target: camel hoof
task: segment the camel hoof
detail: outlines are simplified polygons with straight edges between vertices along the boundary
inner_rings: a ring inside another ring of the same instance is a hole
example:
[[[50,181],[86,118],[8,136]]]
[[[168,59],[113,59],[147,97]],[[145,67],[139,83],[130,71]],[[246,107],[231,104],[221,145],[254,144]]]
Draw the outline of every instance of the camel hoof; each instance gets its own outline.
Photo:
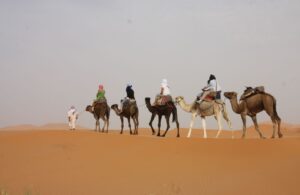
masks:
[[[261,139],[266,139],[266,137],[262,136]]]
[[[278,135],[280,139],[281,138],[284,136],[281,134]]]
[[[177,135],[177,138],[181,137],[179,136],[181,135]]]
[[[271,136],[270,139],[274,139],[275,137],[276,136]]]

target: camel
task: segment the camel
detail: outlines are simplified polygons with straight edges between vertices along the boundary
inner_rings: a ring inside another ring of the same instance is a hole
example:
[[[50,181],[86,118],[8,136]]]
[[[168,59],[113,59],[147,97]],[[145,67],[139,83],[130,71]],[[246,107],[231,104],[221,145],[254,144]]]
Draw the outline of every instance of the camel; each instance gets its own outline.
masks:
[[[155,131],[152,125],[152,123],[156,115],[158,115],[158,131],[157,136],[160,136],[165,137],[170,127],[169,119],[171,114],[173,115],[173,117],[172,122],[176,122],[177,130],[177,137],[180,137],[179,129],[179,125],[177,113],[177,109],[173,102],[170,102],[165,105],[159,105],[153,106],[151,105],[151,101],[149,97],[146,97],[145,100],[146,105],[148,109],[152,114],[149,124],[151,128],[153,136],[155,133]],[[160,133],[161,122],[162,116],[165,116],[167,127],[164,134],[162,136]]]
[[[98,129],[100,133],[100,118],[104,121],[104,125],[102,129],[102,131],[103,133],[106,126],[106,133],[108,133],[109,122],[110,110],[109,106],[108,106],[107,102],[96,102],[93,109],[91,105],[89,105],[86,107],[86,111],[87,111],[93,114],[93,115],[96,120],[95,130],[97,133]]]
[[[139,112],[136,102],[133,103],[129,103],[126,107],[125,104],[122,111],[119,109],[117,104],[112,105],[111,107],[120,118],[121,120],[121,130],[120,134],[122,134],[123,133],[124,121],[123,117],[127,118],[128,122],[128,125],[130,130],[130,134],[138,135],[138,128],[139,122],[138,118]],[[130,119],[131,117],[134,123],[134,131],[132,134],[131,125]]]
[[[202,125],[204,132],[203,138],[207,138],[206,126],[206,122],[205,118],[209,116],[214,116],[218,123],[218,131],[216,137],[217,139],[220,134],[222,129],[221,120],[221,115],[223,115],[223,117],[226,121],[229,127],[231,128],[231,122],[228,116],[226,109],[225,104],[216,103],[215,100],[213,103],[207,102],[205,102],[205,101],[200,104],[195,102],[191,104],[187,104],[182,96],[179,96],[175,98],[175,102],[179,104],[179,105],[183,110],[187,112],[192,113],[192,118],[190,123],[189,130],[187,137],[191,137],[191,134],[194,123],[195,118],[199,115],[201,117]]]
[[[276,125],[277,123],[278,131],[278,137],[280,138],[283,136],[280,130],[281,119],[280,118],[277,113],[276,108],[276,99],[271,95],[267,93],[258,93],[247,97],[243,100],[238,103],[237,98],[237,93],[235,92],[226,92],[225,91],[224,96],[230,100],[232,108],[235,113],[240,114],[242,119],[243,125],[243,131],[242,138],[245,138],[246,130],[246,117],[247,115],[251,117],[254,124],[256,130],[260,136],[260,138],[265,138],[260,131],[258,126],[257,121],[256,115],[262,111],[265,110],[266,112],[270,117],[272,121],[273,125],[273,134],[271,138],[275,138]]]

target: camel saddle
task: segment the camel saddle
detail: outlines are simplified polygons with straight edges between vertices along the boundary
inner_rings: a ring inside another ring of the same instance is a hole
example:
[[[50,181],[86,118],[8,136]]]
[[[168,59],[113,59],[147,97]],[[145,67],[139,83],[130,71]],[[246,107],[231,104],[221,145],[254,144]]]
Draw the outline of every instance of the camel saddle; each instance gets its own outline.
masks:
[[[125,109],[132,105],[132,104],[136,104],[136,100],[134,99],[126,98],[122,100],[123,105],[123,109]]]
[[[209,102],[214,101],[216,99],[217,93],[218,92],[212,91],[207,95],[206,96],[203,100]]]
[[[224,102],[220,99],[215,98],[217,97],[217,92],[216,91],[212,91],[207,95],[206,96],[203,100],[203,101],[210,102],[214,101],[219,104],[223,104]],[[196,99],[199,100],[199,98]]]
[[[99,103],[106,103],[107,101],[105,97],[104,97],[102,98],[101,98],[97,100],[94,101],[94,104]]]
[[[168,95],[161,95],[157,98],[156,103],[156,105],[161,106],[167,105],[169,102],[173,102],[172,96]]]
[[[250,87],[246,87],[246,89],[245,89],[243,94],[241,95],[240,100],[245,100],[245,99],[257,94],[261,94],[266,92],[265,91],[264,86],[259,86],[254,88]]]

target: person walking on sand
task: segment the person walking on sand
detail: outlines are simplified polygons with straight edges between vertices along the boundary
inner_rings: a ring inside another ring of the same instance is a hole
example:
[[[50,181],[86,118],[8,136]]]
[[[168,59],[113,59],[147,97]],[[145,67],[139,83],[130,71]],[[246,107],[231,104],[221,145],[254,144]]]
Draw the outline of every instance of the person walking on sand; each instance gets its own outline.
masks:
[[[75,125],[77,118],[78,120],[78,113],[75,107],[73,106],[71,106],[67,113],[68,119],[68,123],[70,131],[71,130],[75,130],[76,126],[76,123]]]

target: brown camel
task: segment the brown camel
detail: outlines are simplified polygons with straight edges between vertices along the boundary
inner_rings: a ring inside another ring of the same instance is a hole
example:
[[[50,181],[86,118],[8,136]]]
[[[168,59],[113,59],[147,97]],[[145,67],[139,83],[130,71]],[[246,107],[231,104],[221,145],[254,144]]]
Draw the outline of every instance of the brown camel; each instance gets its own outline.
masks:
[[[139,112],[136,102],[130,102],[126,106],[124,102],[123,110],[122,111],[119,109],[117,104],[112,105],[111,107],[120,118],[121,120],[121,130],[120,134],[124,133],[123,132],[124,124],[124,117],[127,118],[128,122],[128,125],[130,130],[130,134],[138,135],[138,128],[139,122],[138,118]],[[131,117],[134,123],[134,131],[132,134],[131,125],[130,119]]]
[[[257,121],[256,115],[262,111],[265,110],[266,112],[271,118],[273,125],[273,134],[271,138],[275,138],[276,125],[278,128],[278,135],[280,139],[283,136],[280,129],[281,120],[277,113],[276,108],[276,99],[271,95],[267,93],[257,93],[253,95],[247,97],[238,103],[237,98],[237,93],[235,92],[226,92],[225,91],[224,96],[230,100],[232,108],[235,113],[240,114],[243,122],[243,131],[242,138],[245,138],[246,130],[246,117],[247,115],[251,117],[255,126],[256,131],[257,131],[260,136],[260,138],[265,138],[260,131],[258,126]]]
[[[102,131],[103,133],[106,126],[106,134],[108,131],[109,123],[110,109],[107,103],[108,102],[96,102],[93,109],[91,105],[89,105],[86,107],[86,111],[87,111],[93,114],[93,115],[96,120],[95,131],[99,131],[100,133],[100,121],[99,123],[100,118],[104,121],[104,125],[102,129]]]
[[[152,123],[156,115],[158,115],[159,119],[158,120],[158,132],[157,136],[161,136],[160,134],[161,120],[163,115],[164,116],[165,116],[167,127],[165,132],[162,136],[165,137],[170,127],[169,120],[171,114],[172,112],[173,118],[172,122],[176,122],[177,130],[177,137],[180,137],[179,130],[179,124],[177,114],[177,109],[173,102],[169,102],[165,105],[159,105],[153,106],[151,105],[151,101],[149,97],[146,97],[145,100],[146,105],[148,109],[152,114],[149,124],[152,130],[152,133],[154,136],[155,132],[155,131],[152,125]]]

